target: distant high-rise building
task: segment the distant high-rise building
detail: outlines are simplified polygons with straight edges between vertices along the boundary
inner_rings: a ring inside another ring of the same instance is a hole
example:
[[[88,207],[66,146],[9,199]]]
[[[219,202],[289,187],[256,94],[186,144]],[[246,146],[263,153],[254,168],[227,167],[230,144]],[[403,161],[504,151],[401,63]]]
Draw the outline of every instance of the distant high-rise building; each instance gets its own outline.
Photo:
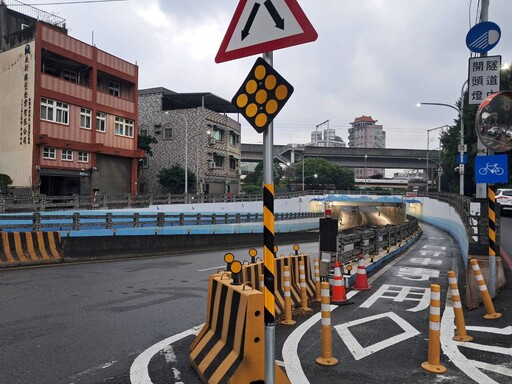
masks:
[[[304,145],[306,146],[329,147],[346,147],[346,143],[342,140],[340,136],[336,136],[336,130],[328,128],[321,131],[315,131],[311,132],[311,142]]]
[[[364,116],[358,117],[350,123],[352,127],[348,129],[349,135],[349,147],[366,148],[385,148],[385,138],[386,136],[382,125],[378,125],[374,124],[379,120],[375,120],[370,116]],[[379,174],[384,175],[385,169],[381,168],[361,168],[354,170],[356,178],[367,178]]]

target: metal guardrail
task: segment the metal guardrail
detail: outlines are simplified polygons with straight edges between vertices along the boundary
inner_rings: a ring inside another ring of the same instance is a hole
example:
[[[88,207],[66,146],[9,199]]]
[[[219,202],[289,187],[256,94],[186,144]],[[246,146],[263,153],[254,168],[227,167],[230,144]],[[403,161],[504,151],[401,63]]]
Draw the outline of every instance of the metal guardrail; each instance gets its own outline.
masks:
[[[355,228],[348,233],[341,231],[338,234],[337,260],[343,264],[357,262],[359,254],[376,255],[382,250],[389,250],[390,247],[399,244],[410,237],[419,230],[418,221],[415,217],[407,215],[407,222],[394,225],[390,224],[383,227],[359,227]]]
[[[69,196],[59,196],[33,195],[0,194],[0,213],[15,212],[28,212],[64,210],[84,210],[126,208],[138,208],[147,207],[151,205],[190,204],[217,203],[262,201],[262,194],[212,195],[192,195],[176,194],[154,195],[150,194],[144,195],[132,195],[128,194],[118,195],[97,194],[96,196],[75,195]],[[308,190],[304,191],[284,192],[274,194],[276,199],[285,199],[305,196],[331,194],[361,195],[365,192],[361,190]]]
[[[26,230],[30,231],[51,230],[70,230],[79,231],[83,229],[104,229],[123,228],[160,227],[194,225],[204,225],[233,224],[263,222],[263,213],[233,213],[219,214],[213,213],[209,214],[201,213],[142,213],[118,214],[108,213],[99,215],[89,214],[81,214],[77,212],[70,214],[46,215],[36,212],[28,215],[0,215],[0,231],[7,230]],[[322,217],[323,213],[302,212],[298,213],[275,213],[275,221],[281,221],[299,219]]]

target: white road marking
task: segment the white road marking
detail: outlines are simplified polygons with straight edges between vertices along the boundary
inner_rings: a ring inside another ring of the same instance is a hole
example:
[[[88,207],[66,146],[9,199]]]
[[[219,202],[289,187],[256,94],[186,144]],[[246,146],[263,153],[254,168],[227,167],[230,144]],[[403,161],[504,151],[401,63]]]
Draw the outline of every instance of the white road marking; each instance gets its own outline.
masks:
[[[471,330],[480,332],[484,332],[497,334],[506,335],[512,335],[512,326],[508,326],[504,328],[485,327],[477,326],[466,326],[466,330]]]
[[[116,361],[112,361],[107,363],[101,364],[98,366],[88,369],[82,372],[76,374],[71,377],[71,380],[75,381],[73,380],[80,378],[81,376],[93,374],[109,367],[118,362]]]
[[[168,345],[168,346],[163,349],[162,349],[161,353],[162,353],[166,361],[166,363],[169,363],[176,362],[176,356],[173,349],[172,345]]]
[[[135,359],[130,369],[130,381],[134,384],[153,384],[149,376],[148,367],[151,358],[157,353],[169,345],[183,338],[195,333],[195,328],[191,328],[178,334],[174,335],[159,342],[148,348]]]
[[[299,357],[297,353],[299,342],[307,331],[316,323],[320,320],[321,313],[317,313],[294,330],[285,341],[282,351],[283,360],[285,365],[286,373],[292,384],[310,384],[302,368]],[[348,300],[361,291],[351,291],[346,294]],[[331,304],[330,309],[331,312],[339,306]]]
[[[503,366],[499,366],[479,361],[469,360],[473,363],[478,367],[485,370],[492,372],[498,373],[507,376],[512,377],[512,369]]]
[[[348,322],[334,326],[334,327],[345,344],[356,360],[359,360],[393,345],[401,342],[418,335],[420,332],[413,327],[406,321],[399,316],[392,312],[388,312]],[[361,324],[381,319],[386,317],[394,321],[398,326],[402,328],[404,332],[376,343],[363,347],[352,334],[349,329],[352,326]]]
[[[196,270],[199,272],[207,271],[212,270],[217,270],[223,268],[224,268],[227,266],[225,265],[222,266],[214,267],[202,269]]]
[[[468,378],[471,379],[480,384],[498,384],[498,383],[479,370],[475,364],[470,360],[469,360],[461,353],[456,344],[452,339],[454,335],[454,314],[453,307],[448,304],[449,298],[447,298],[447,304],[445,307],[441,321],[441,343],[442,351],[450,360],[455,366],[465,373]]]
[[[481,344],[470,342],[455,342],[456,345],[464,347],[471,349],[488,352],[498,353],[500,354],[512,356],[512,348],[506,348],[489,345]]]

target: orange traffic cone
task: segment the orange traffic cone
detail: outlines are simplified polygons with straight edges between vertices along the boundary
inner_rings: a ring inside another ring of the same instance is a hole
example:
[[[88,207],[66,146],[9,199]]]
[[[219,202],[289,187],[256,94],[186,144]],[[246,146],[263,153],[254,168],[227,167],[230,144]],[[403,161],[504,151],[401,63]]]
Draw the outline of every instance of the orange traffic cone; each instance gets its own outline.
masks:
[[[332,287],[333,285],[332,292],[332,297],[330,302],[331,304],[340,305],[352,304],[352,302],[348,302],[346,295],[346,292],[341,273],[340,265],[336,260],[334,267],[334,277]]]
[[[356,273],[356,278],[354,286],[352,288],[356,290],[367,290],[371,288],[372,287],[368,285],[368,283],[365,266],[364,261],[364,256],[365,255],[361,254],[359,256],[357,274]]]

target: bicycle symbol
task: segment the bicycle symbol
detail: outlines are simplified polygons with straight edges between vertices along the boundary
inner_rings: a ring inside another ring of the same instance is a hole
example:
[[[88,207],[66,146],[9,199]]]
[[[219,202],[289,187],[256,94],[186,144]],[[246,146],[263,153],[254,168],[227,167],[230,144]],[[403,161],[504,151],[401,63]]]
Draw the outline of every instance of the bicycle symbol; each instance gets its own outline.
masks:
[[[503,175],[504,171],[504,169],[498,166],[498,163],[493,164],[487,163],[485,168],[481,168],[478,170],[479,174],[483,176],[487,174],[489,172],[493,174],[498,176]]]

